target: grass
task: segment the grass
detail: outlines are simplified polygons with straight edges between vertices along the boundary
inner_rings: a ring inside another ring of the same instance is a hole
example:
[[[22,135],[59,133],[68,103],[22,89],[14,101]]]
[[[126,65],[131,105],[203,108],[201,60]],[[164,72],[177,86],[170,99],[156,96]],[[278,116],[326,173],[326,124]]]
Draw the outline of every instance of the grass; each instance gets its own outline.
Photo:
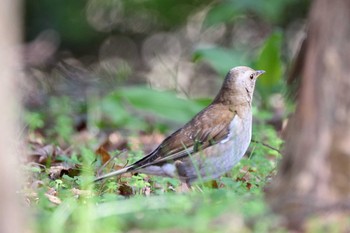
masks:
[[[92,151],[84,149],[85,154],[83,164],[82,175],[73,179],[66,175],[54,181],[43,178],[44,185],[40,189],[39,195],[35,203],[31,205],[36,217],[34,228],[36,232],[105,232],[126,232],[141,228],[143,232],[272,232],[275,217],[269,211],[264,200],[263,188],[271,174],[275,171],[276,162],[269,158],[256,156],[254,150],[249,158],[245,158],[233,169],[232,173],[218,180],[215,186],[210,183],[193,186],[191,192],[183,193],[177,191],[180,185],[179,181],[173,179],[140,175],[118,179],[111,179],[95,186],[88,182],[93,178]],[[56,196],[62,201],[59,205],[52,203],[45,195],[49,187],[56,190]],[[121,196],[117,193],[124,188],[132,188],[130,195]],[[74,188],[80,191],[74,194]],[[274,232],[284,232],[279,230]]]
[[[74,141],[76,137],[82,134],[74,129],[72,118],[66,116],[73,116],[77,114],[69,103],[66,98],[52,100],[48,110],[49,114],[32,112],[25,115],[28,122],[28,135],[34,135],[35,139],[41,138],[43,143],[31,143],[34,151],[48,145],[58,145],[66,149],[47,149],[46,154],[37,152],[34,161],[25,165],[24,169],[28,175],[28,182],[23,191],[34,217],[32,228],[33,232],[52,233],[70,232],[77,233],[102,232],[214,232],[287,232],[278,225],[279,220],[269,210],[264,198],[264,187],[276,172],[277,163],[281,155],[274,150],[258,143],[252,143],[247,154],[238,165],[234,167],[230,173],[213,182],[195,184],[190,191],[185,193],[181,192],[181,183],[175,179],[138,174],[133,176],[127,175],[118,178],[114,178],[95,184],[91,183],[97,171],[101,170],[103,157],[95,151],[101,144],[98,134],[79,144]],[[140,158],[145,154],[140,150],[134,150],[131,144],[127,155],[119,150],[106,151],[105,155],[112,161],[102,169],[104,173],[116,168],[115,164],[124,165]],[[262,124],[254,124],[254,139],[265,143],[278,149],[282,143],[272,127]],[[43,124],[49,115],[52,125]],[[133,117],[133,113],[123,112],[123,116]],[[119,125],[123,122],[111,121],[112,125]],[[173,98],[170,94],[166,94],[168,99]],[[259,113],[255,118],[265,115]],[[42,132],[43,136],[38,136],[38,132]],[[160,124],[163,130],[165,125]],[[186,106],[180,101],[181,106]]]

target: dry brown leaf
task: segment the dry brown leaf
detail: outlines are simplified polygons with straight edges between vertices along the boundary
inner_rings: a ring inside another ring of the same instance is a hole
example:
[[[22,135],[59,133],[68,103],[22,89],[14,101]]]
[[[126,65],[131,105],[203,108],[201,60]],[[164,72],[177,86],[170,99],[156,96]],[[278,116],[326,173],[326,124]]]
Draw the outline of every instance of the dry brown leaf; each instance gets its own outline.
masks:
[[[45,195],[49,200],[51,202],[57,205],[61,204],[61,202],[60,198],[57,197],[57,192],[54,188],[50,188],[46,191]]]
[[[49,171],[49,175],[50,179],[57,179],[61,177],[66,174],[67,175],[71,177],[77,176],[80,172],[80,170],[75,166],[65,163],[59,163],[61,164],[56,164],[50,167]]]
[[[133,195],[133,191],[132,187],[125,183],[121,183],[119,186],[118,190],[120,195],[128,197],[129,196]]]
[[[44,144],[44,140],[45,142],[44,138],[41,133],[40,133],[36,131],[35,132],[31,132],[27,135],[27,139],[28,143],[32,145],[36,145],[42,147]]]
[[[31,153],[29,155],[31,161],[36,162],[40,164],[46,164],[46,163],[50,157],[51,161],[54,161],[57,155],[62,154],[63,154],[63,150],[60,147],[52,145],[46,145],[46,146],[39,148],[38,148]]]
[[[108,151],[104,149],[103,145],[99,147],[95,152],[95,153],[101,157],[102,164],[104,164],[110,160],[111,156],[108,152]]]
[[[45,194],[45,195],[48,199],[49,201],[57,205],[61,204],[62,201],[60,200],[61,199],[53,195],[46,193]]]
[[[89,190],[82,190],[74,188],[70,191],[72,191],[73,195],[78,196],[83,196],[87,197],[92,196],[92,192]]]
[[[250,190],[252,186],[252,184],[244,177],[238,177],[237,176],[236,181],[240,181],[245,184],[248,190]]]
[[[211,183],[211,187],[214,189],[219,189],[219,185],[217,181],[216,180],[212,180]]]

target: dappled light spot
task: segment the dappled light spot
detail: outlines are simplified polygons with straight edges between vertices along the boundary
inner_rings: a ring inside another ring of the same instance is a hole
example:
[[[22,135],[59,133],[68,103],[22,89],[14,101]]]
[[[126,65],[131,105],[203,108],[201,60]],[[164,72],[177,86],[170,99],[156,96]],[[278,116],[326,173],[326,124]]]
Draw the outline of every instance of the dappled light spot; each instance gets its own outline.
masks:
[[[120,22],[121,24],[123,17],[123,2],[120,0],[108,1],[107,5],[105,1],[93,0],[89,0],[86,7],[86,18],[89,23],[94,29],[98,31],[107,32],[111,31],[117,27]]]
[[[133,12],[131,16],[127,17],[123,20],[125,20],[123,27],[127,30],[129,30],[135,33],[146,33],[152,31],[153,31],[159,27],[157,26],[161,23],[157,20],[157,12],[156,12],[149,10],[144,9],[140,9],[137,11]]]
[[[124,36],[111,36],[107,38],[106,38],[100,47],[98,55],[100,61],[110,58],[118,57],[123,59],[129,62],[130,63],[135,63],[139,54],[138,55],[137,47],[134,41],[128,37]]]
[[[158,65],[162,65],[166,67],[172,67],[176,66],[179,61],[182,54],[182,50],[181,45],[179,40],[175,34],[167,33],[160,33],[149,36],[144,42],[142,46],[142,55],[144,62],[151,67]]]

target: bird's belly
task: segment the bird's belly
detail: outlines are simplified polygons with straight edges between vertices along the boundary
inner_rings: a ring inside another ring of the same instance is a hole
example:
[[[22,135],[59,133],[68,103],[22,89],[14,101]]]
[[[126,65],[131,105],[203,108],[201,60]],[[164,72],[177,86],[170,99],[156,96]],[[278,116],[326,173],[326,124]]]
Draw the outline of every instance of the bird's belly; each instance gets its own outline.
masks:
[[[183,178],[187,178],[187,182],[192,182],[200,179],[205,181],[206,180],[214,179],[227,172],[232,169],[233,166],[239,162],[239,161],[244,155],[250,143],[251,139],[251,118],[244,122],[238,117],[230,124],[231,131],[229,138],[222,143],[219,143],[207,148],[204,150],[192,155],[192,159],[190,158],[185,161],[183,167],[184,171]]]

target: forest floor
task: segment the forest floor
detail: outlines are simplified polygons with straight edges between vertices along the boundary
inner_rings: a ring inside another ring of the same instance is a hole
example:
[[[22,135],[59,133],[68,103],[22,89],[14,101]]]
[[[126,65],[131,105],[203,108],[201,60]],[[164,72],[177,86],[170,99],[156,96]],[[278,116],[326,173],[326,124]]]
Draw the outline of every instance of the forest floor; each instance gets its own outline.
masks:
[[[110,115],[118,99],[107,97],[101,101],[108,107],[97,121],[93,114],[81,118],[67,98],[61,97],[52,99],[45,111],[27,111],[25,115],[26,127],[26,149],[27,159],[23,164],[27,179],[22,191],[28,205],[35,216],[32,227],[34,232],[48,232],[52,233],[69,232],[238,232],[286,232],[279,219],[271,213],[264,199],[264,189],[275,175],[278,162],[281,157],[279,150],[283,142],[275,128],[266,123],[272,113],[254,110],[253,141],[246,155],[234,169],[215,181],[193,185],[190,190],[184,191],[179,181],[175,179],[137,174],[127,174],[92,184],[94,177],[122,167],[139,159],[158,145],[173,128],[166,117],[155,114],[158,110],[150,109],[151,114],[134,117],[135,108],[124,118],[129,120],[124,123],[112,119]],[[181,110],[185,106],[194,106],[195,111],[209,102],[204,101],[198,102],[178,100],[173,107]],[[176,98],[168,94],[155,92],[154,96],[148,97],[150,102],[154,98]],[[191,117],[191,111],[179,121]],[[131,131],[128,125],[137,125]]]

